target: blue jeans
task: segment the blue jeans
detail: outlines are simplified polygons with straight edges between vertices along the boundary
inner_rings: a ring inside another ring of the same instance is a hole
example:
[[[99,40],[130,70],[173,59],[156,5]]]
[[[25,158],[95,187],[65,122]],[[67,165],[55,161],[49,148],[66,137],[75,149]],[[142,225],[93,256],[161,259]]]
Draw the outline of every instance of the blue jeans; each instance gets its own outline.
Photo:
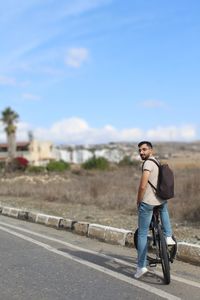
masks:
[[[141,202],[141,203],[138,210],[138,267],[143,268],[141,267],[146,267],[147,259],[146,260],[147,252],[147,239],[149,228],[153,212],[154,205],[150,205],[143,202]],[[165,201],[160,207],[161,218],[162,226],[165,237],[172,236],[172,231],[169,217],[168,210],[167,201]]]

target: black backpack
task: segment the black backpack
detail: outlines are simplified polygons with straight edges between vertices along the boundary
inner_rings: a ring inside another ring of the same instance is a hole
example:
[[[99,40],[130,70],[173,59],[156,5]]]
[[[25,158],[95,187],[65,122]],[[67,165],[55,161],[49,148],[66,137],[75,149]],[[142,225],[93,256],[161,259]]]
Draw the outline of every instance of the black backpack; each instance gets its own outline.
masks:
[[[148,182],[155,191],[156,195],[160,198],[164,200],[166,200],[170,199],[174,197],[174,176],[173,172],[169,166],[167,165],[169,164],[162,164],[157,162],[156,160],[148,158],[150,159],[147,159],[152,161],[158,166],[159,170],[157,187],[155,187],[149,180]]]

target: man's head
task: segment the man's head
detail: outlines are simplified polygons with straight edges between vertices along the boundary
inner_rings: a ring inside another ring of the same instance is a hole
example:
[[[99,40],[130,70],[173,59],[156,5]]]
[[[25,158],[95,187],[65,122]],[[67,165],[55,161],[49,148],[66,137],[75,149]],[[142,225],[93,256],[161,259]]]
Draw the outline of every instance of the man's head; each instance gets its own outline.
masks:
[[[151,142],[147,141],[142,141],[138,144],[139,152],[140,156],[142,160],[146,160],[147,159],[152,155],[153,151],[153,147]]]

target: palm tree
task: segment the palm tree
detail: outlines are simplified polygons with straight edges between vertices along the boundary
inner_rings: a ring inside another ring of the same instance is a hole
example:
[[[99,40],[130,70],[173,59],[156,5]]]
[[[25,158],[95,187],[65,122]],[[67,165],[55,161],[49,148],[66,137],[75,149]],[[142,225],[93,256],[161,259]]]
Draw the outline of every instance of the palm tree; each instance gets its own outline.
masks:
[[[17,122],[19,117],[19,115],[9,107],[8,107],[3,111],[2,112],[2,117],[0,120],[4,123],[5,127],[5,131],[7,136],[8,154],[9,161],[10,160],[11,160],[15,157],[16,147],[16,131],[17,127],[15,126],[15,122]]]

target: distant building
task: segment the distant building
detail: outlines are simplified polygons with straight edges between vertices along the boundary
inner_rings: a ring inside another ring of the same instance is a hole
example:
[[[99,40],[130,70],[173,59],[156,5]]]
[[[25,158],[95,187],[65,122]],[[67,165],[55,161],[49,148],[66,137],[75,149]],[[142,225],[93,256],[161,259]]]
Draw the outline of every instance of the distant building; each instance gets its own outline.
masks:
[[[61,148],[54,148],[53,152],[56,160],[61,160],[65,161],[69,163],[81,164],[92,157],[94,155],[92,151],[87,149],[86,148],[77,146],[78,147],[68,147],[60,149]]]
[[[97,157],[102,157],[106,158],[110,162],[118,163],[126,156],[133,160],[139,158],[137,151],[133,151],[132,145],[114,144],[108,144],[85,146],[54,146],[52,142],[46,141],[39,141],[34,139],[26,142],[17,142],[16,147],[16,157],[23,157],[27,159],[31,164],[36,166],[45,165],[51,160],[62,160],[69,163],[81,164],[94,156]],[[6,143],[0,145],[0,161],[8,159],[8,148]]]
[[[81,164],[83,163],[94,156],[98,158],[99,157],[103,157],[107,159],[108,161],[116,163],[120,162],[125,156],[129,156],[132,159],[139,159],[138,153],[133,151],[131,147],[126,147],[122,145],[116,145],[118,144],[113,145],[105,144],[106,145],[101,145],[81,146],[67,147],[63,146],[62,149],[58,148],[57,147],[54,151],[57,160],[58,159],[62,159],[65,161],[70,163]]]
[[[44,165],[51,160],[54,159],[53,152],[53,144],[50,142],[46,142],[34,140],[26,142],[17,142],[16,145],[16,157],[23,157],[27,159],[32,165]],[[0,144],[0,160],[3,161],[7,159],[8,157],[8,148],[7,144],[3,143],[5,144]]]

